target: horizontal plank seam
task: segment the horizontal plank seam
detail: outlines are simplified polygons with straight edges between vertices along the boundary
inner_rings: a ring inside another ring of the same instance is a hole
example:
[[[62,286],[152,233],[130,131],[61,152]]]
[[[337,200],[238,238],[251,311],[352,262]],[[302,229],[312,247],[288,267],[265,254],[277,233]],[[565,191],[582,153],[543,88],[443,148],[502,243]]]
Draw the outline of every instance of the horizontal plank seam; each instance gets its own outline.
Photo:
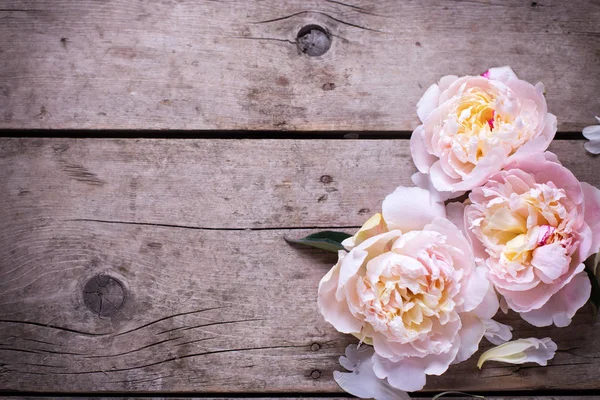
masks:
[[[171,228],[184,229],[215,231],[265,231],[288,230],[314,230],[321,229],[325,230],[334,229],[357,229],[361,227],[356,225],[342,226],[320,226],[298,227],[276,227],[244,228],[205,227],[183,225],[167,224],[142,222],[111,220],[89,219],[68,219],[64,222],[90,222],[108,224],[119,224],[132,225],[147,226]]]
[[[240,392],[206,392],[202,393],[174,392],[127,392],[39,392],[13,391],[6,391],[0,390],[0,395],[7,396],[57,397],[67,396],[74,397],[89,397],[118,398],[122,397],[153,398],[158,397],[165,398],[296,398],[300,397],[305,398],[353,398],[342,392],[252,392],[248,393]],[[567,389],[551,390],[489,391],[469,391],[470,394],[483,395],[493,397],[502,397],[507,396],[506,400],[513,399],[517,396],[535,397],[550,396],[567,396],[571,397],[576,396],[595,398],[600,392],[599,390],[582,390],[578,389],[574,390]],[[429,397],[444,391],[422,391],[420,392],[413,392],[412,396],[418,398]],[[452,398],[456,396],[448,396],[448,398]]]
[[[26,129],[0,129],[0,137],[9,138],[84,138],[101,139],[105,138],[116,139],[125,138],[146,139],[259,139],[282,140],[312,140],[317,139],[340,140],[364,139],[371,140],[409,139],[413,131],[402,130],[398,131],[365,130],[307,131],[263,130],[258,131],[232,130],[154,130],[141,129],[137,130],[121,130],[117,129],[95,130],[88,129],[82,130],[67,129],[63,130],[57,129],[36,130]],[[586,140],[580,131],[563,131],[556,134],[554,140]]]

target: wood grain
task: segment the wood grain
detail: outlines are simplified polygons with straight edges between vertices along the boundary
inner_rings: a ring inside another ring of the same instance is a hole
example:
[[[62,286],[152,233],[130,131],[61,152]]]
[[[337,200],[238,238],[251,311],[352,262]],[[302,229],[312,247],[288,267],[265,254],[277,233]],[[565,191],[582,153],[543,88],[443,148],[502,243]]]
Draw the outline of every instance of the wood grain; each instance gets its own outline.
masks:
[[[3,390],[72,392],[255,393],[339,393],[331,372],[339,368],[337,359],[352,339],[338,333],[321,319],[316,307],[316,285],[336,258],[330,253],[286,245],[282,236],[299,237],[315,231],[314,226],[340,227],[350,231],[378,209],[379,201],[412,173],[405,156],[408,152],[407,140],[353,141],[148,140],[0,139],[0,287],[0,386]],[[551,335],[560,348],[550,367],[516,366],[489,363],[479,372],[473,360],[452,367],[449,373],[428,380],[427,390],[599,389],[600,338],[588,308],[581,310],[570,327],[563,329],[534,329],[513,316],[505,317],[522,337]],[[123,309],[109,318],[100,318],[85,306],[82,292],[87,281],[101,275],[111,275],[124,285],[126,296]],[[586,154],[580,141],[556,141],[551,147],[579,178],[600,186],[596,159]]]
[[[510,65],[524,80],[545,82],[550,110],[558,116],[560,131],[575,131],[592,124],[600,106],[597,68],[600,63],[600,4],[592,1],[467,1],[357,1],[350,3],[329,0],[283,1],[175,1],[133,2],[125,0],[90,1],[70,1],[17,0],[0,9],[0,128],[78,129],[285,130],[355,130],[384,131],[413,130],[418,124],[414,106],[427,87],[446,74],[478,74],[493,66]],[[314,23],[326,28],[333,36],[332,48],[321,57],[309,57],[298,50],[295,37],[301,27]]]

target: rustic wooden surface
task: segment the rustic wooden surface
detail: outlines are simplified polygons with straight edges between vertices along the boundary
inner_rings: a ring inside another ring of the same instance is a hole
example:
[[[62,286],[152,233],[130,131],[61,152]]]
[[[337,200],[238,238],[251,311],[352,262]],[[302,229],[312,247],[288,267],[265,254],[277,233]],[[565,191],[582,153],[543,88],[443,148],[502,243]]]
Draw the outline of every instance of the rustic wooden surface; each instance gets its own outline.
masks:
[[[324,227],[352,230],[378,209],[382,198],[400,184],[407,184],[412,171],[407,140],[153,140],[13,138],[0,140],[0,373],[1,390],[73,393],[125,392],[180,393],[339,393],[331,372],[340,368],[337,360],[351,339],[338,333],[322,319],[316,308],[316,285],[335,260],[335,255],[285,244],[283,236],[299,237]],[[446,375],[430,378],[425,390],[502,391],[532,389],[599,390],[600,338],[589,309],[583,308],[568,329],[535,329],[511,315],[502,319],[512,323],[521,337],[551,335],[560,348],[550,367],[504,365],[490,362],[480,371],[475,366],[476,359],[452,367]],[[124,307],[111,317],[100,318],[85,307],[83,290],[87,281],[110,276],[119,280],[125,288]],[[551,148],[579,178],[600,186],[597,159],[585,153],[582,141],[556,141]]]
[[[597,77],[600,60],[600,2],[587,0],[493,1],[394,1],[274,0],[247,2],[199,0],[195,1],[63,0],[17,0],[4,3],[0,11],[0,128],[81,129],[171,129],[194,130],[234,129],[411,131],[418,123],[414,106],[427,87],[445,74],[477,74],[492,66],[511,65],[524,80],[545,82],[550,110],[558,116],[559,131],[578,131],[594,122],[600,108],[600,81]],[[316,22],[334,35],[331,49],[319,58],[300,53],[295,42],[300,28]]]

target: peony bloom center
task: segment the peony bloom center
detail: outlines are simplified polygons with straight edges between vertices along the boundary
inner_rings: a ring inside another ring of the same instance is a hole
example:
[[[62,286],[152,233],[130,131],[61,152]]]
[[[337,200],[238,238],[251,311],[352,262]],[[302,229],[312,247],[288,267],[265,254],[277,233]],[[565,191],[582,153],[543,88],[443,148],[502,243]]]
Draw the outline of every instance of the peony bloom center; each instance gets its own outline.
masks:
[[[560,189],[550,183],[534,185],[521,193],[514,192],[502,197],[497,197],[487,202],[487,206],[480,219],[473,221],[477,227],[474,232],[484,244],[489,255],[501,262],[491,264],[492,270],[496,275],[504,277],[521,278],[531,282],[548,280],[548,274],[555,275],[562,271],[550,271],[540,261],[548,261],[548,257],[557,258],[569,258],[575,250],[573,243],[576,238],[571,213],[575,209],[575,205],[567,196],[564,189]],[[565,269],[569,264],[564,262]],[[540,252],[545,253],[542,258]]]
[[[534,135],[537,124],[537,112],[535,103],[530,100],[521,101],[506,87],[500,83],[492,84],[487,81],[483,84],[464,88],[450,101],[450,108],[445,121],[439,126],[441,139],[439,154],[446,154],[441,157],[446,159],[456,172],[465,176],[471,172],[480,160],[492,151],[501,148],[506,156],[510,156]]]
[[[453,298],[458,291],[457,281],[462,276],[452,266],[452,259],[434,246],[424,250],[418,258],[409,257],[393,251],[376,257],[367,263],[367,273],[358,280],[357,287],[359,301],[367,322],[373,330],[381,333],[397,342],[406,343],[425,338],[431,334],[435,327],[454,319],[456,305]]]

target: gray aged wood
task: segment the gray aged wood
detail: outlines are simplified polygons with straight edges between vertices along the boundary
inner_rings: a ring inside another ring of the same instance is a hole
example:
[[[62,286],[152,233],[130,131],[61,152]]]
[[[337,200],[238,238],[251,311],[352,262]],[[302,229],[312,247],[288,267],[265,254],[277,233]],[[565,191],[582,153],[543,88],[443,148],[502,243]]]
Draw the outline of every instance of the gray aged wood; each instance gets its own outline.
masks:
[[[400,184],[406,184],[413,169],[408,158],[408,141],[188,140],[0,139],[0,378],[0,388],[29,391],[90,392],[106,391],[304,393],[340,392],[332,379],[332,371],[340,368],[336,361],[352,338],[338,333],[322,320],[316,306],[316,285],[336,259],[331,253],[286,245],[282,236],[302,237],[320,227],[340,227],[350,232],[378,208],[382,198]],[[568,329],[534,329],[513,316],[505,317],[522,337],[551,335],[560,348],[550,367],[504,365],[490,362],[479,372],[473,360],[452,367],[449,373],[428,380],[427,390],[599,389],[597,371],[600,364],[600,336],[587,308],[582,309]],[[125,300],[118,313],[104,319],[84,305],[84,288],[89,279],[109,275],[125,287]],[[580,141],[556,141],[551,147],[579,178],[600,186],[597,159],[586,154]]]
[[[438,0],[418,1],[355,1],[351,3],[329,0],[207,1],[172,1],[132,2],[127,0],[71,1],[17,0],[5,4],[0,11],[0,128],[153,129],[409,130],[419,125],[414,106],[427,87],[446,74],[478,74],[492,66],[511,65],[522,78],[546,83],[548,103],[562,131],[577,131],[592,123],[600,108],[598,70],[600,63],[600,7],[597,2],[548,0],[532,2],[522,0],[450,2]],[[328,30],[333,38],[331,49],[321,57],[310,57],[300,52],[295,42],[298,31],[307,24],[317,24]]]

